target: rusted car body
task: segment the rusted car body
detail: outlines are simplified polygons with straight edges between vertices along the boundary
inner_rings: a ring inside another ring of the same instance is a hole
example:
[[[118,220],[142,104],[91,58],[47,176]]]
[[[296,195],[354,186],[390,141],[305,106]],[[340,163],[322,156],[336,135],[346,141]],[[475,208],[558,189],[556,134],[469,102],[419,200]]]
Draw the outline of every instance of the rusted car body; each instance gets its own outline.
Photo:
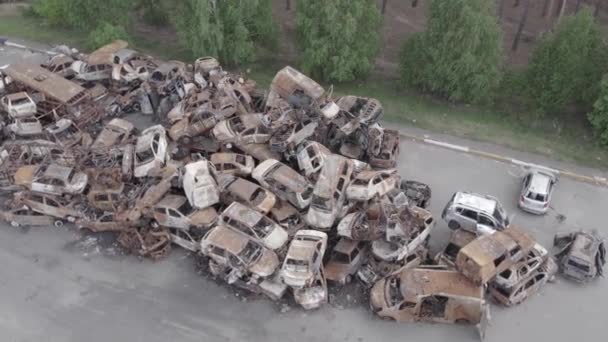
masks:
[[[286,228],[290,237],[294,236],[296,232],[305,227],[305,221],[298,210],[288,202],[280,199],[276,199],[276,203],[270,210],[269,215],[273,220],[281,225]]]
[[[45,133],[48,140],[56,143],[66,148],[70,148],[74,146],[79,145],[86,147],[90,146],[92,142],[90,135],[82,131],[76,126],[72,120],[66,119],[60,119],[54,124],[45,128]]]
[[[24,205],[11,209],[0,211],[0,219],[4,220],[14,227],[29,226],[49,226],[56,222],[61,222],[57,224],[59,225],[63,224],[61,220],[58,221],[52,217],[40,213],[32,210]]]
[[[119,221],[115,212],[105,212],[101,214],[94,217],[90,217],[80,218],[76,219],[75,224],[78,229],[86,229],[92,232],[120,232],[133,226],[127,222]]]
[[[277,255],[271,250],[266,248],[254,239],[243,233],[225,226],[219,225],[210,230],[201,240],[201,253],[208,256],[218,265],[222,267],[229,268],[236,273],[239,277],[244,275],[251,274],[253,278],[263,278],[271,276],[279,265],[279,261]]]
[[[399,155],[400,149],[400,139],[399,132],[395,130],[385,130],[380,148],[380,151],[376,154],[372,154],[369,158],[369,163],[372,167],[379,168],[387,169],[391,168],[395,168],[397,163],[397,159]]]
[[[259,164],[252,172],[252,177],[259,182],[259,184],[273,192],[278,197],[289,202],[299,209],[305,209],[310,203],[313,191],[312,185],[301,175],[291,168],[277,160],[269,159]]]
[[[297,288],[308,287],[313,284],[319,271],[322,266],[322,261],[327,245],[327,241],[328,237],[326,233],[313,230],[299,230],[295,235],[292,240],[285,258],[279,275],[284,283],[293,288]]]
[[[168,143],[166,137],[166,131],[161,125],[157,125],[148,128],[142,132],[136,143],[135,150],[135,157],[134,176],[138,178],[145,177],[157,171],[166,164],[167,156],[167,151]]]
[[[452,231],[449,241],[445,248],[435,256],[434,261],[438,264],[447,266],[453,269],[457,269],[455,264],[458,253],[461,249],[477,238],[477,234],[462,229],[459,229]]]
[[[18,138],[34,138],[42,135],[43,131],[43,127],[39,120],[35,117],[31,116],[32,117],[26,117],[14,119],[13,122],[5,126],[3,130],[5,135],[9,137],[14,140]]]
[[[346,197],[345,190],[351,179],[354,169],[352,162],[348,159],[338,155],[330,155],[326,160],[323,168],[315,185],[309,209],[306,218],[308,224],[320,229],[328,229],[332,227],[336,219],[343,216],[346,212]]]
[[[323,264],[315,276],[314,280],[309,286],[298,288],[293,288],[294,299],[296,303],[302,306],[305,310],[310,310],[318,308],[323,304],[328,302],[328,294],[326,277],[324,273]]]
[[[267,144],[237,144],[236,147],[241,151],[246,154],[251,156],[255,159],[259,161],[264,161],[269,159],[273,159],[278,160],[282,158],[278,153],[272,152]]]
[[[366,201],[376,197],[381,197],[391,190],[399,186],[400,178],[396,170],[392,169],[393,170],[363,171],[356,175],[356,176],[346,189],[346,195],[349,200],[360,201]]]
[[[339,125],[340,131],[347,135],[351,134],[363,125],[364,125],[378,121],[383,117],[383,108],[381,104],[377,99],[360,97],[350,95],[342,97],[336,102],[340,109],[339,118],[333,121]]]
[[[14,202],[18,205],[24,205],[36,212],[70,222],[75,222],[77,218],[82,218],[86,216],[79,204],[75,201],[69,201],[62,197],[58,197],[50,195],[46,195],[32,192],[19,192],[14,195]]]
[[[368,249],[366,244],[364,242],[351,240],[347,238],[341,238],[331,252],[330,257],[324,268],[326,279],[339,284],[344,285],[350,282],[361,266],[366,259]]]
[[[228,175],[220,175],[218,178],[218,186],[220,193],[220,199],[224,204],[229,205],[233,202],[239,202],[245,204],[258,211],[265,214],[273,209],[277,200],[275,195],[267,190],[245,179]]]
[[[133,223],[139,222],[143,215],[152,215],[152,207],[162,199],[165,195],[171,189],[173,181],[176,176],[175,174],[163,178],[157,183],[147,187],[144,193],[136,199],[134,205],[129,209],[123,211],[118,214],[118,220]]]
[[[298,146],[297,151],[297,160],[299,169],[303,172],[304,176],[312,180],[315,180],[323,167],[327,157],[331,155],[331,151],[323,145],[317,142],[311,141],[306,141]]]
[[[95,139],[91,146],[92,149],[112,147],[112,146],[125,144],[129,139],[130,135],[134,129],[134,125],[126,120],[118,118],[116,118],[107,123],[103,129]]]
[[[397,220],[395,218],[391,218],[386,229],[386,238],[373,241],[371,247],[371,251],[376,258],[387,261],[400,261],[410,255],[421,245],[426,245],[430,237],[431,232],[435,224],[434,220],[430,212],[424,209],[415,207],[410,209],[406,207],[401,219]]]
[[[382,205],[378,202],[374,202],[364,211],[357,211],[347,214],[340,222],[337,227],[337,232],[339,236],[345,237],[354,240],[371,241],[380,239],[385,235],[388,224],[388,218]]]
[[[215,177],[215,170],[213,165],[209,161],[204,160],[187,164],[184,169],[183,184],[184,192],[191,205],[196,208],[207,208],[219,202],[219,192]]]
[[[41,65],[44,68],[67,79],[70,79],[74,77],[75,73],[71,66],[75,60],[71,57],[63,54],[58,54],[60,55],[51,56],[48,61]]]
[[[87,82],[100,81],[110,79],[112,75],[112,65],[103,63],[101,64],[92,64],[81,61],[74,61],[70,67],[73,70],[75,79]]]
[[[125,187],[124,183],[120,182],[114,182],[110,183],[106,182],[100,183],[94,182],[87,194],[88,203],[94,208],[104,211],[108,211],[113,212],[122,210],[126,203],[126,198],[124,193]]]
[[[521,283],[540,267],[549,257],[548,251],[544,247],[537,243],[534,246],[522,260],[498,274],[494,280],[490,283],[491,285],[507,289],[515,286]]]
[[[281,248],[287,243],[288,235],[286,231],[278,224],[263,214],[244,205],[238,202],[234,202],[221,213],[220,220],[222,225],[238,230],[246,234],[260,242],[267,248],[273,250],[277,250]]]
[[[459,250],[456,260],[456,268],[472,281],[478,284],[484,284],[525,257],[536,243],[532,237],[518,228],[512,226],[502,231],[497,231],[493,234],[481,236],[464,247]]]
[[[489,306],[484,299],[485,290],[483,286],[473,283],[457,271],[428,268],[417,268],[394,273],[376,283],[370,291],[370,304],[373,311],[382,318],[403,322],[420,322],[474,324],[478,326],[479,332],[483,337],[489,314]]]
[[[490,283],[489,292],[494,299],[501,304],[507,306],[511,306],[519,304],[529,297],[538,292],[548,282],[553,280],[559,268],[553,258],[549,257],[535,270],[531,272],[528,276],[524,278],[518,283],[511,287],[503,287],[494,282]]]
[[[430,186],[426,184],[417,181],[407,180],[402,180],[400,184],[400,188],[405,194],[410,201],[417,206],[423,208],[427,208],[430,204],[432,193]]]
[[[243,145],[248,144],[259,144],[268,142],[271,136],[268,128],[264,125],[263,114],[247,114],[233,117],[229,119],[217,123],[213,129],[213,135],[220,143],[234,143]]]
[[[214,165],[217,172],[221,174],[225,174],[239,176],[249,176],[252,172],[255,166],[255,162],[253,157],[247,155],[235,153],[215,153],[210,156],[210,162]]]
[[[320,85],[305,75],[290,66],[288,66],[278,71],[270,85],[270,93],[267,101],[271,107],[278,97],[283,99],[296,108],[314,108],[323,105],[323,99],[325,91]]]
[[[561,250],[555,255],[559,264],[561,273],[568,278],[578,282],[588,282],[598,277],[603,275],[603,268],[606,262],[606,244],[604,240],[594,232],[578,231],[577,232],[557,234],[554,238],[554,245]]]
[[[10,94],[3,96],[0,100],[0,108],[9,115],[13,119],[21,118],[30,117],[36,114],[37,110],[36,103],[32,99],[27,92],[20,92],[16,93]]]
[[[69,194],[79,194],[83,192],[88,182],[88,177],[85,173],[76,171],[73,167],[68,167],[52,163],[54,164],[34,165],[30,165],[24,166],[18,169],[15,174],[15,184],[23,186],[30,190],[43,193],[56,195]]]
[[[209,207],[202,209],[196,209],[191,206],[186,197],[179,195],[167,194],[157,203],[153,207],[153,216],[156,223],[161,226],[171,228],[179,229],[188,231],[189,230],[200,232],[205,231],[213,227],[217,222],[218,215],[214,207]]]

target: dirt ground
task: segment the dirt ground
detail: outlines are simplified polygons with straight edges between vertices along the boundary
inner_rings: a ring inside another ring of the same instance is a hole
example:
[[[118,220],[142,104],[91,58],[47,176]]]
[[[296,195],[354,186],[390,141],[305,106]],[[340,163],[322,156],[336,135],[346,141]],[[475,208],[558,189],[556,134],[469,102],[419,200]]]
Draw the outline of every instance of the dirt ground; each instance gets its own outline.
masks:
[[[524,32],[518,50],[512,52],[511,48],[519,22],[524,10],[524,1],[519,1],[521,5],[514,7],[516,0],[496,0],[502,3],[502,18],[501,22],[503,30],[505,58],[508,65],[525,65],[533,48],[544,32],[549,31],[557,21],[556,13],[561,0],[554,0],[554,9],[551,15],[542,18],[543,0],[530,0],[530,8],[527,23],[524,28]],[[377,59],[377,70],[383,72],[389,72],[395,70],[397,66],[399,50],[403,42],[413,33],[423,31],[426,26],[426,18],[427,10],[430,0],[418,0],[418,7],[412,8],[412,0],[388,0],[384,17],[382,49]],[[280,50],[276,57],[279,59],[289,61],[297,59],[298,54],[295,42],[295,0],[291,0],[291,10],[287,11],[286,6],[287,0],[273,0],[273,13],[279,27],[281,37],[280,42]],[[603,24],[608,23],[608,3],[601,7],[598,19]],[[567,0],[565,15],[574,13],[576,9],[576,0]],[[582,6],[593,6],[596,0],[582,0]],[[378,0],[378,4],[380,7],[383,0]]]

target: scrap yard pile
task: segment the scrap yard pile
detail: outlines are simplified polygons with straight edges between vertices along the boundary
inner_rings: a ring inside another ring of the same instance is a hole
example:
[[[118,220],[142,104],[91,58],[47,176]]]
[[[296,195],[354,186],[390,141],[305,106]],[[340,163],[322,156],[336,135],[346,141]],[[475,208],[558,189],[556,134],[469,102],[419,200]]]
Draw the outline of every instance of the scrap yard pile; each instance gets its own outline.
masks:
[[[88,55],[62,46],[43,65],[13,64],[0,69],[0,86],[3,140],[0,150],[0,187],[10,195],[0,216],[13,226],[74,224],[77,228],[94,232],[114,232],[120,245],[132,253],[155,260],[168,256],[173,243],[204,259],[211,274],[227,283],[277,300],[289,294],[304,309],[317,308],[328,301],[328,285],[343,286],[355,278],[370,289],[370,306],[382,318],[403,321],[429,321],[476,324],[483,331],[488,318],[487,292],[502,305],[518,304],[552,278],[558,267],[554,258],[528,234],[505,221],[489,233],[451,224],[452,238],[444,251],[432,259],[427,246],[436,221],[427,209],[432,193],[428,185],[401,178],[396,169],[400,143],[398,131],[382,128],[383,107],[377,99],[354,96],[334,97],[316,82],[289,66],[278,72],[267,90],[259,88],[255,81],[224,71],[215,58],[199,58],[192,66],[178,61],[164,62],[129,49],[124,41],[116,41]],[[576,265],[567,262],[584,238],[599,249],[602,258],[580,280],[587,280],[599,275],[606,256],[602,239],[592,234],[581,232],[555,238],[561,249],[559,261],[576,276]],[[127,118],[151,115],[157,124],[140,130]],[[468,193],[457,193],[451,203],[465,203]],[[454,208],[454,215],[463,214],[463,209]]]

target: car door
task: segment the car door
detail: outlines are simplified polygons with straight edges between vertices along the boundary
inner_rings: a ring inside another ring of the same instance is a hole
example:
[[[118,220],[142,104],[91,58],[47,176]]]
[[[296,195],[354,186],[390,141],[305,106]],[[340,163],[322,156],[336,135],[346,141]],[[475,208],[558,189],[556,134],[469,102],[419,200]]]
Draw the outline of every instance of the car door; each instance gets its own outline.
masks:
[[[466,230],[473,232],[477,232],[478,214],[476,211],[469,209],[461,207],[457,207],[456,212],[458,216],[458,220],[461,227]]]
[[[477,221],[477,225],[476,228],[478,232],[491,232],[497,230],[497,225],[494,219],[485,214],[481,213],[478,213]]]
[[[167,222],[169,227],[173,227],[181,229],[188,229],[188,223],[186,217],[182,216],[184,215],[172,208],[168,208],[167,211]]]

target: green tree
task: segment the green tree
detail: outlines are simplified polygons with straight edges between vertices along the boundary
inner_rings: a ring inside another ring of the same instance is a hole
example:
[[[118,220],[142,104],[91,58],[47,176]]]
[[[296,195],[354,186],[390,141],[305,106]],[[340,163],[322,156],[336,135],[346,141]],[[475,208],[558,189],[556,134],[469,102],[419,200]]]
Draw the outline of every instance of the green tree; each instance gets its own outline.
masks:
[[[593,111],[588,114],[588,118],[592,125],[598,137],[601,144],[608,146],[608,76],[605,76],[603,80],[601,81],[599,89],[599,97],[596,101],[593,106]]]
[[[501,70],[502,56],[502,40],[500,28],[495,13],[494,1],[480,0],[431,0],[428,27],[426,31],[414,35],[403,45],[400,58],[400,78],[405,85],[414,86],[454,101],[483,102],[491,100],[502,76]]]
[[[607,69],[606,46],[600,35],[600,30],[594,19],[591,10],[582,10],[577,15],[565,17],[554,32],[545,37],[533,53],[527,74],[528,93],[535,106],[543,113],[557,111],[568,105],[576,103],[589,107],[598,96],[600,80]]]
[[[299,36],[299,41],[302,51],[302,69],[306,72],[329,81],[349,81],[367,74],[373,67],[375,57],[379,49],[382,18],[375,0],[299,0],[297,4],[297,29]]]
[[[275,31],[271,16],[271,2],[267,0],[182,0],[175,3],[175,8],[171,17],[182,44],[190,49],[194,56],[217,56],[222,62],[230,64],[238,64],[248,62],[254,59],[256,43],[264,44],[273,42],[275,35]]]
[[[35,11],[54,25],[66,27],[72,27],[88,31],[95,29],[102,24],[106,23],[123,26],[128,24],[131,8],[132,10],[133,0],[37,0],[34,4]]]

